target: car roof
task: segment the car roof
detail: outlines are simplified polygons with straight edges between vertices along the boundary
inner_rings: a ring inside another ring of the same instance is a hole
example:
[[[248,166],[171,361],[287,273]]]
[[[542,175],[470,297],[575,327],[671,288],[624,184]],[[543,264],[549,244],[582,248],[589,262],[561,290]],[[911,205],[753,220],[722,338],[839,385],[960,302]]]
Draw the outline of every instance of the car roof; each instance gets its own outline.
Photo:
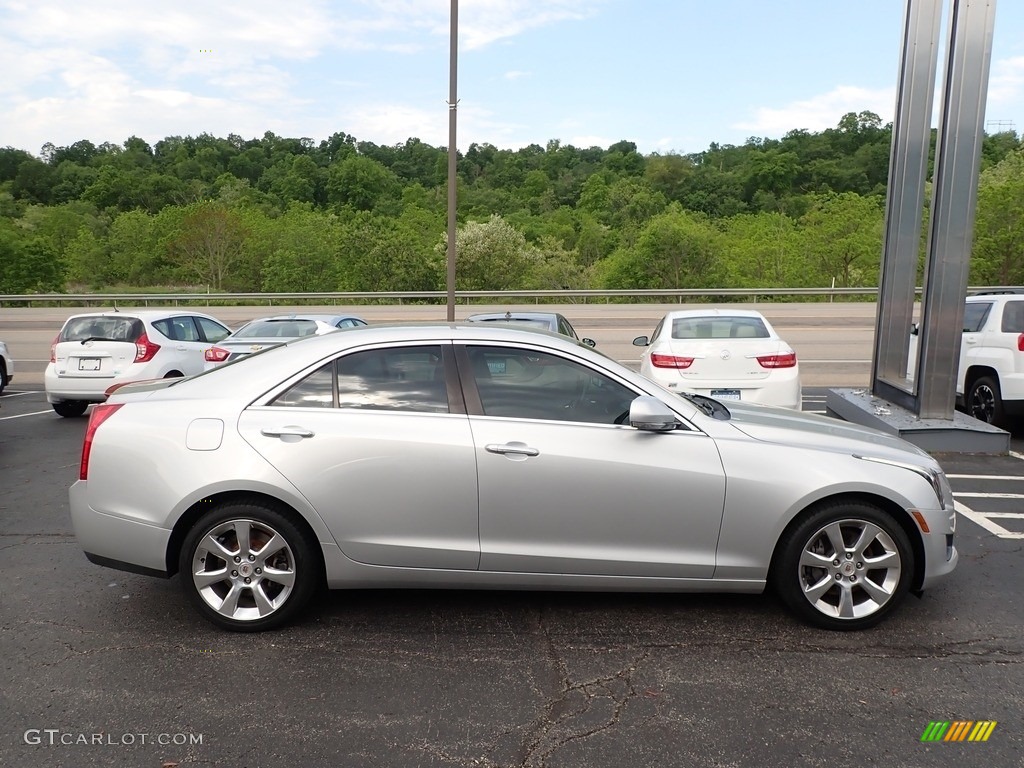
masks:
[[[509,311],[505,312],[485,313],[478,313],[470,315],[465,319],[472,321],[509,320],[509,321],[524,320],[541,320],[548,321],[562,317],[561,313],[550,312]]]
[[[359,315],[349,313],[332,314],[307,314],[297,313],[295,314],[285,314],[255,318],[248,322],[252,323],[257,322],[298,320],[319,321],[328,323],[332,323],[342,319],[353,319],[364,320]]]
[[[715,307],[709,307],[704,309],[678,310],[673,310],[666,313],[665,317],[673,319],[680,318],[705,317],[712,317],[716,316],[725,317],[741,317],[756,318],[764,320],[763,314],[756,310],[740,309],[734,309]]]
[[[168,390],[174,392],[169,397],[224,397],[229,399],[258,396],[282,382],[282,371],[300,370],[350,350],[390,343],[515,343],[566,352],[604,367],[611,366],[617,374],[632,381],[638,388],[654,391],[659,387],[637,373],[595,350],[566,336],[540,329],[479,323],[439,323],[411,325],[370,325],[353,329],[340,329],[332,333],[289,340],[271,350],[248,355],[199,375],[181,380]],[[273,364],[262,364],[266,354],[274,355]]]
[[[129,309],[107,309],[71,315],[66,319],[69,320],[84,317],[95,317],[99,316],[112,317],[124,317],[137,318],[143,320],[150,320],[190,315],[204,317],[215,320],[211,315],[187,308],[177,308],[161,310],[144,309],[140,310]]]

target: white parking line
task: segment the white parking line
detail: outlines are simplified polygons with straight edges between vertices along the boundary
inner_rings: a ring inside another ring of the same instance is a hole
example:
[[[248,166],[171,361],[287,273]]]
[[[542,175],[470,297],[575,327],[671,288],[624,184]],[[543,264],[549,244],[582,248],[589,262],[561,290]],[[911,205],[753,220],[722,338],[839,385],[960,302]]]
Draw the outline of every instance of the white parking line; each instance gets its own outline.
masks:
[[[993,492],[989,493],[983,492],[956,492],[953,497],[964,498],[984,498],[1007,499],[1024,499],[1024,494],[1014,493],[1003,493]]]
[[[955,508],[959,514],[973,522],[999,538],[1008,539],[1024,539],[1024,533],[1018,533],[1010,531],[995,523],[989,518],[994,517],[1020,519],[1024,520],[1024,514],[1012,513],[997,513],[983,514],[977,513],[959,501],[954,500]]]
[[[0,417],[0,420],[7,420],[19,418],[36,415],[41,415],[46,414],[53,413],[52,409],[48,410],[21,414],[10,416],[6,416]]]
[[[41,391],[27,391],[23,392],[15,392],[7,394],[0,395],[0,399],[5,398],[15,397],[34,394],[41,394]]]
[[[995,480],[1000,480],[1019,481],[1024,480],[1024,475],[985,475],[963,474],[947,474],[947,478],[954,479],[979,479],[984,480],[988,479]]]

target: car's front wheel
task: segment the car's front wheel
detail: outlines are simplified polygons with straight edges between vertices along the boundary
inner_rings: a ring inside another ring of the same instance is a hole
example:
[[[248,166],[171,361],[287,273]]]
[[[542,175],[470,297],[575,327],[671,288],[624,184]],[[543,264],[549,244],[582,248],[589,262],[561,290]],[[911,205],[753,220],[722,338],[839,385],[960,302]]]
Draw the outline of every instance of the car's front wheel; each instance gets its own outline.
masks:
[[[63,401],[52,404],[54,411],[59,415],[66,418],[83,416],[89,404],[81,401]]]
[[[1004,411],[999,383],[995,377],[983,376],[972,382],[966,397],[966,411],[971,417],[999,427],[1004,421]]]
[[[906,532],[888,513],[870,504],[859,502],[838,502],[819,507],[786,532],[779,543],[772,569],[772,582],[781,599],[798,615],[813,625],[833,630],[857,630],[875,625],[898,606],[908,591],[914,572],[914,554]]]
[[[291,520],[276,509],[259,501],[247,503],[229,503],[201,517],[185,538],[179,560],[179,572],[185,594],[211,622],[222,628],[235,631],[260,631],[282,626],[303,608],[322,581],[322,568],[316,554],[314,537],[302,531]]]

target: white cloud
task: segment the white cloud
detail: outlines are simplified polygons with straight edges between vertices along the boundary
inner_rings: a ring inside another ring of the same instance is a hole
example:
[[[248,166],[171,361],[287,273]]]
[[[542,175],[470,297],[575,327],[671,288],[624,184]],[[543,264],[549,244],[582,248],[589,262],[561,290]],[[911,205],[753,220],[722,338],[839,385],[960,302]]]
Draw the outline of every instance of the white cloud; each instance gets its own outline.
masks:
[[[1018,106],[1018,102],[1024,95],[1024,55],[993,62],[990,75],[986,116],[990,119],[1003,119],[996,113],[1000,108],[1008,106]]]
[[[737,122],[731,127],[749,131],[750,135],[762,137],[779,137],[795,129],[816,132],[835,127],[843,115],[852,112],[870,111],[880,115],[883,124],[893,121],[895,105],[895,88],[872,89],[850,86],[838,86],[830,92],[816,96],[808,100],[794,102],[780,108],[761,107],[754,111],[755,116],[753,120]]]

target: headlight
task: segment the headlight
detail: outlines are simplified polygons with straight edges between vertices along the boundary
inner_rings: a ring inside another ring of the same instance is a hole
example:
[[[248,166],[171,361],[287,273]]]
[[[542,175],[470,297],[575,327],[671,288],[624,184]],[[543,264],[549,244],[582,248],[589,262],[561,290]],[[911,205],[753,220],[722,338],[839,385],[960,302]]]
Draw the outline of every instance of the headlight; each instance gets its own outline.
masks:
[[[932,488],[939,503],[939,507],[943,509],[953,509],[954,505],[953,494],[947,478],[944,472],[930,467],[901,462],[892,459],[868,456],[855,456],[855,458],[882,464],[903,468],[916,473],[928,481]]]

